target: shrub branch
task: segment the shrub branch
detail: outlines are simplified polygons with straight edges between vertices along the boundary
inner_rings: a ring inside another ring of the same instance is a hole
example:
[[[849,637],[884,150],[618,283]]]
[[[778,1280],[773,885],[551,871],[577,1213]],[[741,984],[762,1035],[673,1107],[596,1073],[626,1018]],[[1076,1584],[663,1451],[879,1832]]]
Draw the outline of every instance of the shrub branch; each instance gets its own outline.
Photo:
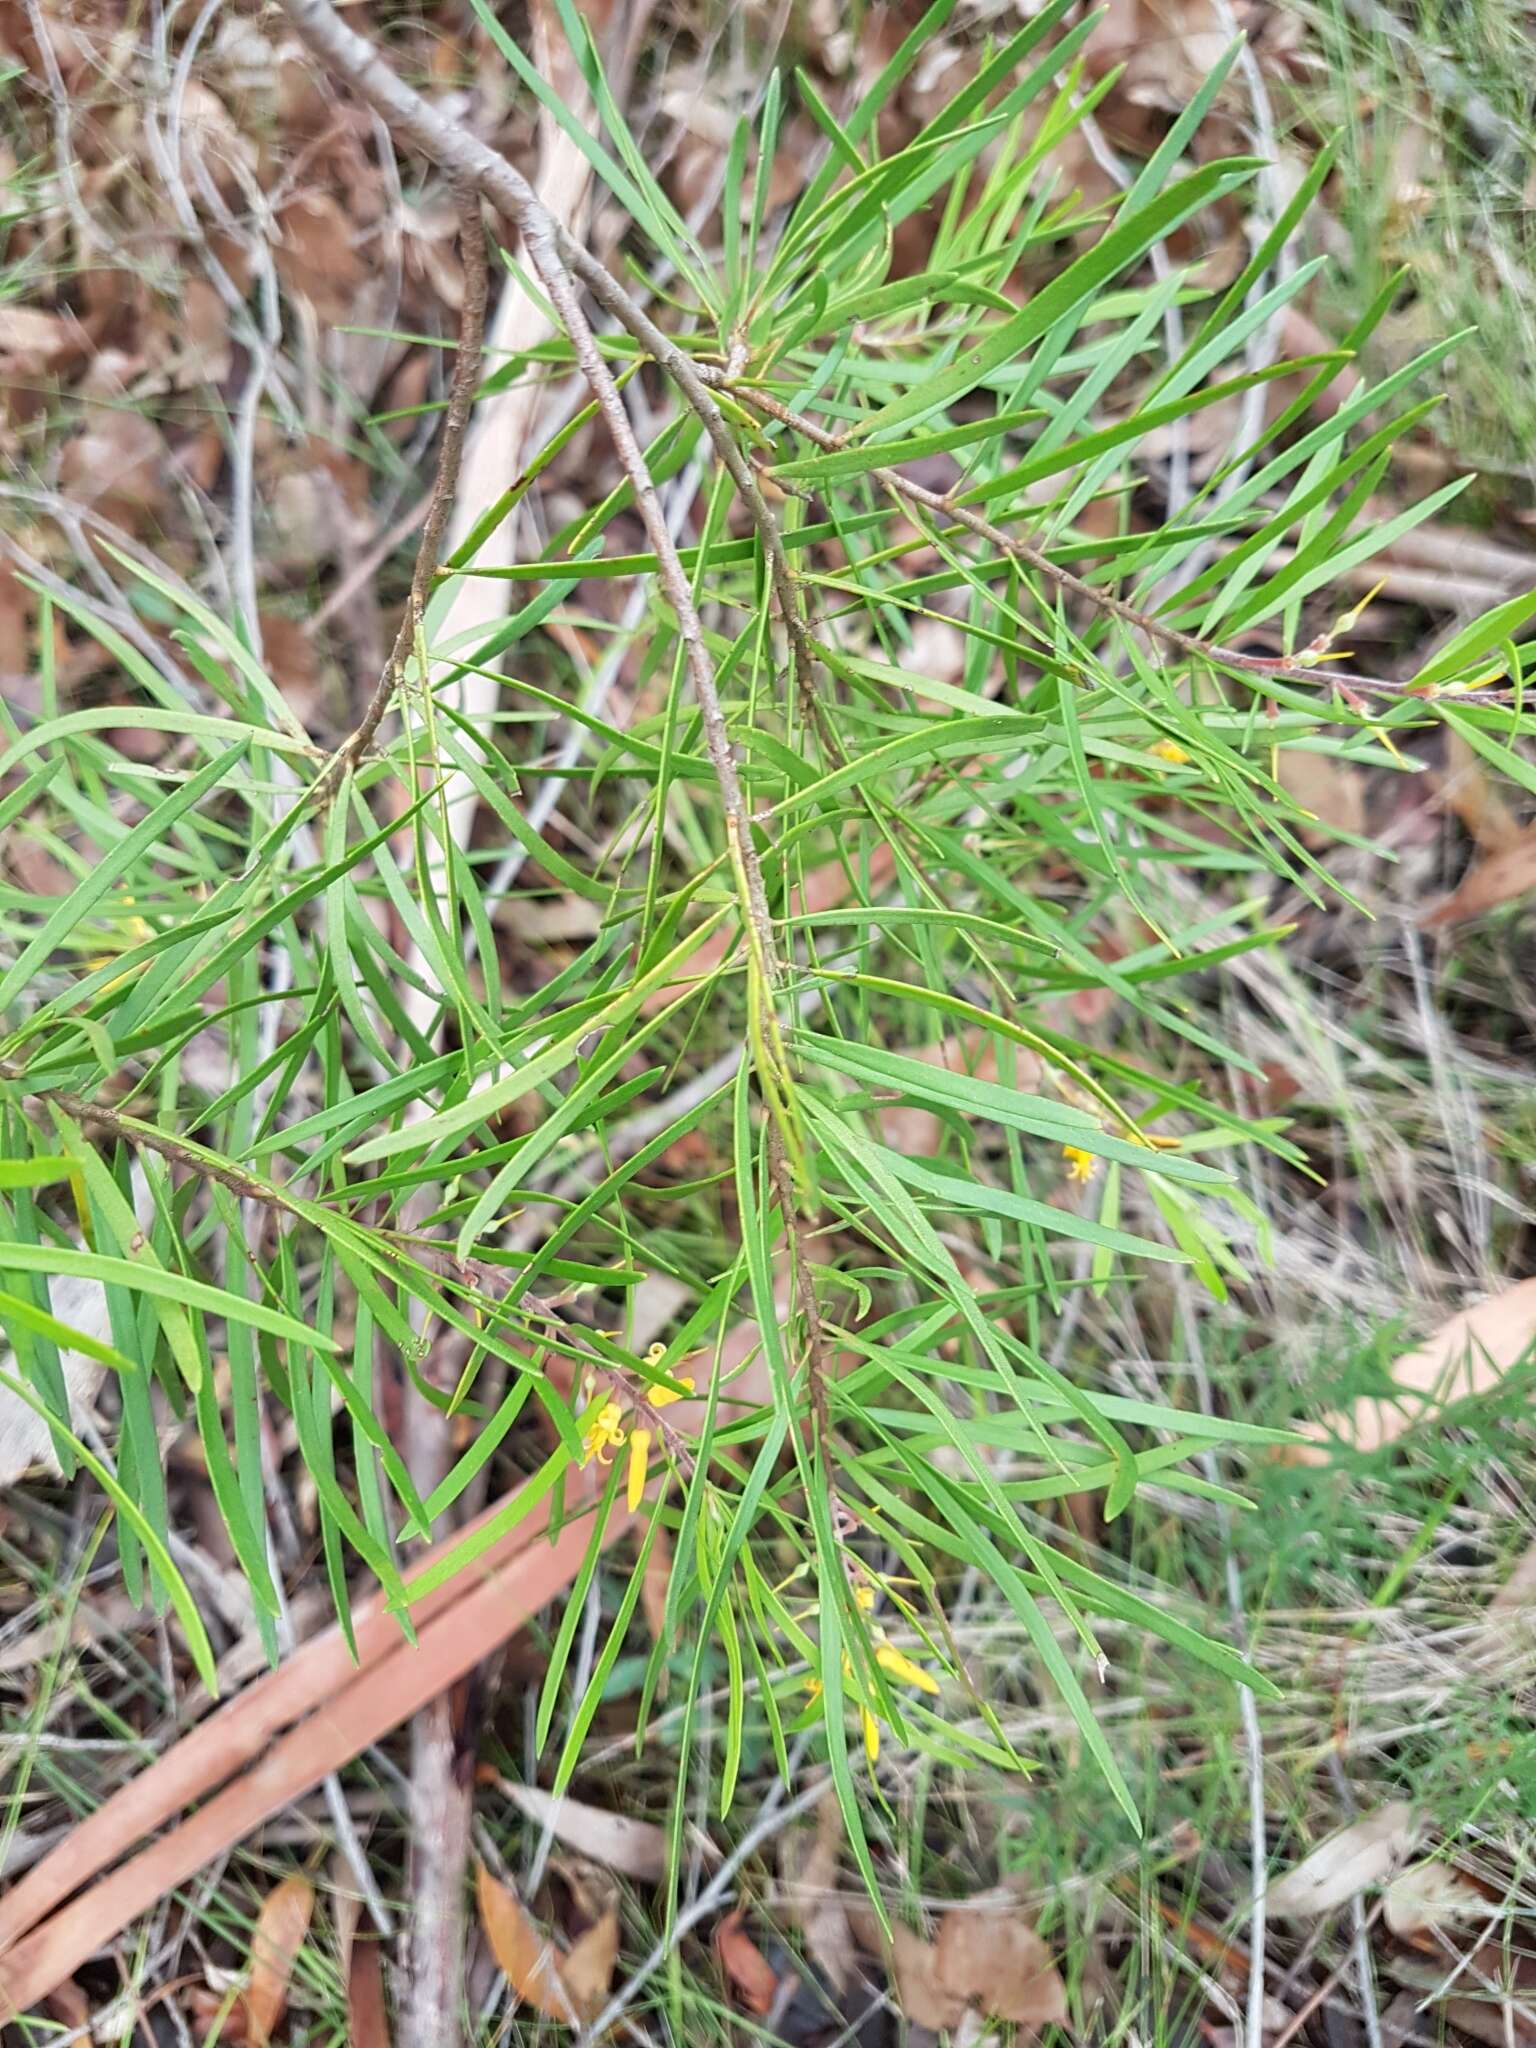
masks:
[[[478,190],[470,181],[456,179],[452,184],[459,217],[464,293],[457,348],[436,473],[427,505],[407,601],[390,655],[362,718],[325,765],[311,792],[312,801],[326,802],[343,776],[365,756],[392,704],[416,642],[435,575],[442,539],[454,502],[467,428],[479,380],[488,293],[488,266]]]
[[[867,474],[898,499],[941,515],[1045,578],[1058,589],[1098,611],[1114,617],[1201,664],[1277,680],[1334,684],[1346,695],[1357,691],[1433,702],[1436,691],[1416,688],[1413,683],[1362,675],[1324,664],[1310,665],[1288,658],[1247,654],[1189,633],[1105,590],[1097,588],[1053,560],[1044,550],[992,523],[952,497],[912,481],[892,466],[873,466]],[[732,385],[736,396],[828,452],[845,446],[845,438],[787,406],[747,381]],[[1490,688],[1455,690],[1455,702],[1495,702],[1508,700],[1513,691]]]

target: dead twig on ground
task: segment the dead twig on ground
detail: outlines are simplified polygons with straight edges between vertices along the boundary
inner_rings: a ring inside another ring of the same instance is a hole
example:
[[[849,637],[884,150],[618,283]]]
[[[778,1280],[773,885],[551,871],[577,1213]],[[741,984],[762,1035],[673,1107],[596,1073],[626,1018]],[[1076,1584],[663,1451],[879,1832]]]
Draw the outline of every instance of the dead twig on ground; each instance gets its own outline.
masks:
[[[539,1505],[480,1557],[413,1605],[419,1642],[410,1644],[380,1594],[355,1615],[356,1664],[339,1627],[328,1630],[204,1722],[81,1823],[0,1900],[0,2013],[9,2018],[30,2008],[152,1904],[452,1685],[571,1582],[592,1537],[583,1516],[572,1517],[553,1546],[544,1543],[545,1509]],[[198,1798],[197,1811],[126,1862],[119,1859]],[[466,1539],[460,1532],[418,1563],[413,1578]],[[621,1508],[609,1518],[602,1540],[615,1541],[631,1524]],[[476,1528],[505,1514],[511,1497],[485,1512]]]

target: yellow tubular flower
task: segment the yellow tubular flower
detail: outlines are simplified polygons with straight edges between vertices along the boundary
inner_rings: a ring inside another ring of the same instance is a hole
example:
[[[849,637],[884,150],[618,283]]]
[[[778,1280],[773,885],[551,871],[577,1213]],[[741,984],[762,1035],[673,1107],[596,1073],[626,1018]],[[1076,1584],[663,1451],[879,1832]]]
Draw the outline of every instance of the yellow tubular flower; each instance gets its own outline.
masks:
[[[645,1490],[651,1431],[636,1427],[630,1431],[627,1476],[627,1504],[630,1512],[634,1512],[639,1506]]]
[[[622,1425],[624,1412],[617,1401],[608,1399],[586,1426],[584,1433],[584,1448],[581,1462],[584,1466],[595,1458],[601,1465],[608,1466],[612,1461],[612,1452],[625,1443],[626,1433]]]
[[[1154,743],[1148,751],[1171,765],[1186,765],[1191,758],[1184,749],[1171,739],[1163,738]]]
[[[683,1394],[671,1389],[648,1386],[645,1392],[653,1407],[661,1409],[683,1398]],[[646,1358],[646,1364],[653,1369],[659,1369],[667,1347],[659,1341],[649,1347]],[[696,1385],[693,1376],[672,1375],[690,1395],[695,1391]]]
[[[862,1724],[864,1745],[867,1757],[871,1764],[877,1763],[880,1747],[880,1728],[877,1719],[867,1707],[861,1707]]]
[[[930,1674],[889,1643],[881,1643],[876,1647],[875,1660],[880,1668],[898,1680],[926,1693],[937,1695],[941,1688]]]
[[[1067,1145],[1062,1148],[1063,1157],[1067,1164],[1067,1178],[1071,1181],[1085,1183],[1091,1180],[1095,1171],[1097,1162],[1093,1154],[1081,1148],[1071,1145]]]

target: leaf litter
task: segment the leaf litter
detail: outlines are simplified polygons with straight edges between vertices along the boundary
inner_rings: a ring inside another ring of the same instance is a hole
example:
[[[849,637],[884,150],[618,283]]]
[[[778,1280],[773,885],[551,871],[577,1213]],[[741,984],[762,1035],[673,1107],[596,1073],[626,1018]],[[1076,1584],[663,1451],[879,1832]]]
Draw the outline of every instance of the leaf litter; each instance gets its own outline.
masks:
[[[546,2018],[571,2027],[585,2027],[601,2009],[609,1994],[620,1945],[617,1906],[612,1904],[561,1953],[531,1919],[515,1892],[482,1864],[477,1869],[476,1892],[481,1927],[497,1963],[506,1976],[516,2000],[529,2005]]]

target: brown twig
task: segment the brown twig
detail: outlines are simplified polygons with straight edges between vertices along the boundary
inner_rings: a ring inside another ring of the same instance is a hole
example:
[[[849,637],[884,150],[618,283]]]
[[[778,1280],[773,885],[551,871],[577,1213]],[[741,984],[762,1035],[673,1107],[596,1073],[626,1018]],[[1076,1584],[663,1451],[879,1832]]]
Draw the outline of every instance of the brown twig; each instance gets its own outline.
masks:
[[[423,613],[432,589],[443,534],[453,506],[465,436],[479,379],[488,292],[488,268],[478,192],[468,180],[454,179],[453,190],[459,214],[464,291],[457,348],[437,466],[416,555],[409,594],[391,652],[362,718],[326,763],[310,792],[311,802],[326,803],[345,774],[365,756],[395,698],[419,635]]]
[[[20,1062],[0,1060],[0,1081],[19,1083],[29,1099],[54,1105],[76,1122],[94,1124],[134,1149],[151,1152],[192,1175],[219,1182],[242,1199],[251,1200],[293,1216],[301,1213],[280,1189],[231,1165],[195,1142],[179,1138],[123,1112],[60,1089],[28,1087],[26,1069]]]
[[[805,1324],[807,1380],[816,1435],[826,1462],[829,1488],[835,1503],[836,1489],[832,1457],[832,1428],[830,1404],[830,1360],[812,1272],[805,1246],[807,1231],[796,1200],[793,1181],[778,1124],[770,1117],[767,1129],[767,1153],[770,1178],[780,1205],[801,1314]]]

